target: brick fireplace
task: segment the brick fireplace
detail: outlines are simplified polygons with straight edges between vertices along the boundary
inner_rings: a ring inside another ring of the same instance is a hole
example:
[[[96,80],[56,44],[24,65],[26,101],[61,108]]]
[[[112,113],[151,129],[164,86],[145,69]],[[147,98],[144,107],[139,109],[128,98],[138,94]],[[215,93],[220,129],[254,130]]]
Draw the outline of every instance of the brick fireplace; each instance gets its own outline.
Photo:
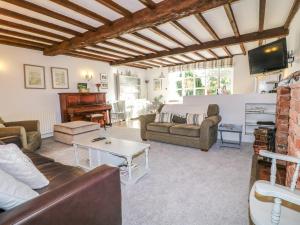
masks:
[[[288,146],[288,150],[287,154],[293,156],[300,157],[300,83],[290,84],[291,92],[290,108],[289,115],[289,127]],[[287,170],[286,179],[286,184],[288,187],[291,183],[292,177],[294,173],[295,169],[295,164],[288,164],[286,170]],[[300,188],[300,176],[299,176],[296,188]]]

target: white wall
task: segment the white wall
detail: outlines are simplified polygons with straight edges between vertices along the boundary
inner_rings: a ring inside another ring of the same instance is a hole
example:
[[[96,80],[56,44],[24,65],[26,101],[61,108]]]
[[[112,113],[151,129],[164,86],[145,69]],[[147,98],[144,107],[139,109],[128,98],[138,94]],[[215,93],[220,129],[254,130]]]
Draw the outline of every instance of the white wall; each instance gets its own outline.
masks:
[[[143,80],[142,84],[144,84],[145,70],[127,67],[112,67],[107,63],[70,57],[68,56],[58,56],[52,57],[44,56],[42,52],[3,45],[0,45],[0,116],[7,120],[12,120],[15,118],[20,118],[20,115],[36,112],[51,112],[55,111],[58,121],[60,120],[60,112],[59,99],[57,93],[62,92],[77,92],[77,82],[85,82],[83,75],[87,72],[94,75],[93,80],[90,81],[91,91],[96,91],[95,83],[99,83],[99,73],[107,73],[109,78],[109,90],[102,90],[103,92],[107,92],[107,100],[111,101],[115,100],[115,87],[113,75],[117,70],[125,72],[126,70],[130,70],[134,74],[138,74]],[[23,64],[29,64],[45,66],[46,90],[30,89],[24,89],[24,77]],[[70,89],[52,89],[50,67],[61,67],[68,68],[69,80]]]
[[[287,73],[288,75],[293,72],[300,70],[300,11],[298,11],[293,20],[290,27],[290,32],[288,38],[287,36],[287,40],[288,50],[293,50],[295,55],[295,61],[292,66],[287,71]]]

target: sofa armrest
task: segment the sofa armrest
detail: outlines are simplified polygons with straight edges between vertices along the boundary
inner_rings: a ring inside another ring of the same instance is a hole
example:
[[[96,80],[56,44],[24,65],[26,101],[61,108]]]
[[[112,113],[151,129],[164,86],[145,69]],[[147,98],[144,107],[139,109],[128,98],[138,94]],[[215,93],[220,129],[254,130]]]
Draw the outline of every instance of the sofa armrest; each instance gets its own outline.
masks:
[[[37,120],[29,120],[25,121],[21,121],[9,122],[5,122],[4,125],[8,127],[16,126],[20,126],[24,127],[27,132],[34,131],[40,131],[40,122]]]
[[[146,135],[147,125],[150,123],[155,121],[155,118],[156,114],[148,114],[146,115],[142,115],[139,117],[141,129],[140,130],[141,134],[141,138],[144,140],[146,140]]]
[[[10,225],[14,224],[23,225],[83,225],[83,224],[90,225],[94,224],[101,225],[122,225],[121,202],[121,198],[120,177],[118,168],[113,168],[105,165],[97,168],[53,190],[45,193],[9,211],[0,214],[0,225]]]
[[[21,139],[20,140],[23,148],[27,146],[27,140],[25,128],[21,126],[11,126],[13,127],[8,127],[0,128],[0,138],[4,137],[13,136],[17,136]]]
[[[211,146],[211,145],[215,143],[217,139],[217,131],[218,125],[221,120],[221,116],[217,115],[213,116],[210,116],[205,119],[202,123],[200,129],[200,141],[201,149],[205,151],[209,151],[208,150]]]

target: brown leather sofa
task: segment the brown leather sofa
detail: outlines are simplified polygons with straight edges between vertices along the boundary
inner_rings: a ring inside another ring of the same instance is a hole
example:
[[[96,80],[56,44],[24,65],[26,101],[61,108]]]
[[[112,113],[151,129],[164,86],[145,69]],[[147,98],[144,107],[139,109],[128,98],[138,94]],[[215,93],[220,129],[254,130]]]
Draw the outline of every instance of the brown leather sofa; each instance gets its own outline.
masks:
[[[150,140],[168,143],[172,144],[185,146],[200,149],[204,151],[208,151],[211,146],[217,141],[218,124],[219,124],[221,120],[221,116],[219,114],[219,106],[215,104],[209,104],[207,111],[207,117],[205,118],[200,126],[196,125],[188,125],[183,122],[172,121],[171,123],[159,123],[155,122],[155,114],[151,114],[145,115],[140,116],[141,128],[141,136],[142,140]]]
[[[82,170],[76,167],[61,164],[49,158],[45,157],[33,152],[28,151],[24,153],[33,161],[36,166],[48,179],[51,183],[46,187],[36,191],[40,193],[40,196],[14,208],[8,211],[0,213],[0,225],[10,225],[14,224],[23,225],[122,225],[121,208],[121,199],[120,178],[118,169],[104,165],[86,173]]]

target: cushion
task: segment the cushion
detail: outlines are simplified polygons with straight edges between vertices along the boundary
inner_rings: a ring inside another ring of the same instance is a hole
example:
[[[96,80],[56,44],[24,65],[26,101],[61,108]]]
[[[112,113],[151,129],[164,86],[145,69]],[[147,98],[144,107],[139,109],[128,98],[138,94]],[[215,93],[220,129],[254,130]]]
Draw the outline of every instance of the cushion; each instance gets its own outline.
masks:
[[[5,128],[5,125],[1,123],[0,124],[0,128]]]
[[[194,125],[180,124],[178,124],[171,127],[170,128],[170,133],[173,134],[185,136],[194,137],[200,137],[200,126]]]
[[[26,132],[27,140],[28,143],[30,143],[34,142],[39,139],[40,139],[40,132],[36,131],[29,131],[31,132]]]
[[[38,196],[38,193],[34,191],[28,186],[25,184],[17,180],[12,176],[0,169],[0,181],[1,179],[0,186],[0,208],[5,210],[9,210],[25,202]]]
[[[158,113],[157,115],[156,113],[155,122],[160,123],[171,123],[172,121],[172,114],[170,113]]]
[[[165,133],[169,133],[169,128],[175,124],[171,123],[160,123],[152,122],[154,123],[149,123],[147,126],[147,130],[152,131]]]
[[[186,120],[188,125],[201,125],[202,122],[204,118],[204,115],[202,114],[187,114],[187,116]]]
[[[207,111],[207,115],[208,117],[212,116],[219,115],[219,106],[216,104],[210,104],[208,107]]]
[[[0,169],[1,169],[12,176],[16,179],[26,184],[33,189],[38,189],[46,186],[50,183],[45,176],[37,169],[29,158],[19,149],[17,145],[13,144],[8,144],[6,145],[0,145]]]
[[[87,132],[95,130],[100,129],[100,125],[98,123],[83,121],[72,121],[74,122],[63,123],[54,125],[54,131],[60,132],[62,133],[71,134],[73,135]]]
[[[186,124],[186,117],[184,116],[175,114],[174,116],[173,114],[172,122],[175,123],[182,124]]]

